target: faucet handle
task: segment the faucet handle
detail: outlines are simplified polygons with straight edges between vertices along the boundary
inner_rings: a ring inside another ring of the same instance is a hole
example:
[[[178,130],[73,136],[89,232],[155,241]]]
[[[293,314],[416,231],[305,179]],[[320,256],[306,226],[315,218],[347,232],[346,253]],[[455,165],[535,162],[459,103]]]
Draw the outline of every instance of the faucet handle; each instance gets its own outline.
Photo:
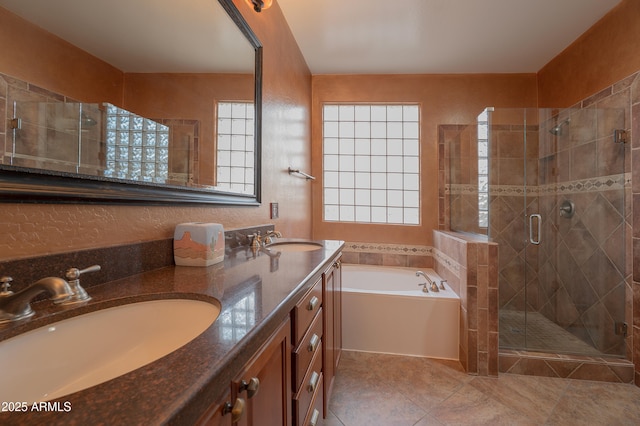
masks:
[[[440,283],[440,290],[444,290],[446,289],[445,287],[445,283],[449,282],[445,279],[446,280],[441,280]]]
[[[422,290],[424,293],[428,293],[429,291],[427,287],[428,286],[427,282],[423,282],[425,283],[419,283],[418,286],[423,286]]]
[[[98,265],[93,265],[83,269],[73,268],[67,269],[65,276],[72,290],[72,295],[69,297],[60,301],[59,304],[66,305],[83,302],[90,300],[91,298],[84,288],[80,284],[80,275],[87,273],[100,271],[101,267]]]
[[[87,273],[100,271],[101,269],[100,265],[93,265],[88,267],[81,270],[76,268],[71,268],[67,270],[65,275],[68,280],[75,280],[79,279],[80,275]]]
[[[2,291],[0,291],[0,297],[3,296],[8,296],[14,293],[10,290],[8,289],[11,287],[11,283],[13,280],[13,278],[9,276],[4,276],[0,278],[0,284],[2,284]]]

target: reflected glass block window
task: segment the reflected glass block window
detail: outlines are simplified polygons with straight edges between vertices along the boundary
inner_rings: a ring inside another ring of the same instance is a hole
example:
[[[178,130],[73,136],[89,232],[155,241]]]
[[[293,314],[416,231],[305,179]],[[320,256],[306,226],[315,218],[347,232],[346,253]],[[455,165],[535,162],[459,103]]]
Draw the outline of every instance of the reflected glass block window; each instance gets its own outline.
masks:
[[[251,293],[241,299],[228,309],[225,309],[218,319],[218,321],[222,340],[235,342],[244,337],[251,328],[255,326],[256,322],[255,314],[256,310],[256,303],[255,294]]]
[[[108,177],[148,182],[164,183],[168,179],[169,149],[169,127],[110,104],[105,103],[106,113],[106,167],[104,175]]]
[[[218,102],[217,107],[217,178],[216,187],[223,189],[229,189],[240,193],[254,194],[255,159],[254,130],[254,102]]]
[[[325,104],[323,110],[323,188],[324,220],[332,222],[347,222],[415,225],[420,224],[420,110],[418,105],[410,104],[399,105]]]
[[[489,127],[489,112],[493,110],[487,107],[477,118],[477,130],[478,136],[477,140],[478,160],[478,224],[480,228],[487,228],[489,217]]]

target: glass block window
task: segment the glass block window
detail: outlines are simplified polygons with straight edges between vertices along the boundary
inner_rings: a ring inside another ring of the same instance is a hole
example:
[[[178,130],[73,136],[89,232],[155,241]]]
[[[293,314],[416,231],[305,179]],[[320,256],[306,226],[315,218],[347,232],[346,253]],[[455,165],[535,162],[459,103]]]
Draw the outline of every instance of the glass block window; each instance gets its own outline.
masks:
[[[323,188],[324,220],[331,222],[347,222],[416,225],[420,223],[420,111],[418,105],[407,104],[403,105],[325,104],[323,110]]]
[[[255,190],[254,180],[255,170],[254,166],[255,160],[254,127],[254,102],[217,102],[217,187],[223,189],[229,189],[240,193],[254,194]]]
[[[478,159],[478,224],[480,228],[488,228],[489,212],[489,123],[490,113],[493,108],[487,108],[477,117],[477,129],[478,137],[477,141]]]
[[[168,179],[169,147],[169,127],[145,118],[110,104],[104,104],[106,108],[106,163],[105,176],[123,179],[151,182],[163,183]]]

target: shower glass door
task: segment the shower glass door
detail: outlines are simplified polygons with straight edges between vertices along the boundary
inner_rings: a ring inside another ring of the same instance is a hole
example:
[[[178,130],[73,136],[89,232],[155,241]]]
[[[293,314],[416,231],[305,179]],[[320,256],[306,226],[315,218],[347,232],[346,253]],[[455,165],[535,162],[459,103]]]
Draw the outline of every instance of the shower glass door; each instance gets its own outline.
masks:
[[[625,356],[625,265],[626,229],[624,157],[629,145],[614,141],[614,128],[624,129],[625,113],[618,109],[583,108],[566,110],[534,109],[496,109],[489,113],[489,237],[499,245],[500,346],[506,348],[597,356]]]

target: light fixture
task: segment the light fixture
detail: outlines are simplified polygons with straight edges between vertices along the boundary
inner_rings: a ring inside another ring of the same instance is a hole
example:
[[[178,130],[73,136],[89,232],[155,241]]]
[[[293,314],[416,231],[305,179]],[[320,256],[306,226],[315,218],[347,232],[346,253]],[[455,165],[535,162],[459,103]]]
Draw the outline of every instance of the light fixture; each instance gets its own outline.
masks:
[[[248,4],[253,7],[253,8],[256,12],[260,12],[269,8],[272,6],[273,0],[245,0],[247,4]]]

